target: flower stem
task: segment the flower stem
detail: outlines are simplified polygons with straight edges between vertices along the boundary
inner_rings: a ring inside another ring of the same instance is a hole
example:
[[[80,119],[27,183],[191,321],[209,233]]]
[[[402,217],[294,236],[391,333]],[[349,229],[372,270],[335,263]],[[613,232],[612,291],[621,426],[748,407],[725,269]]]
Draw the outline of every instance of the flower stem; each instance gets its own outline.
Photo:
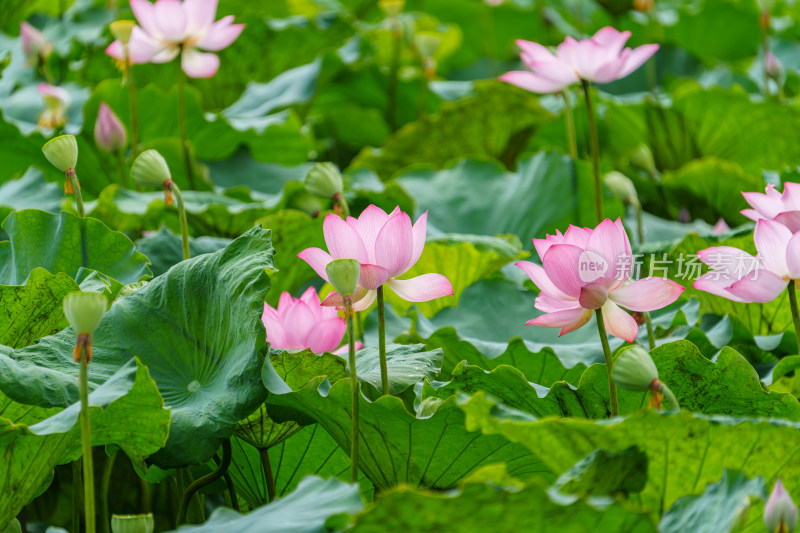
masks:
[[[95,533],[94,475],[90,426],[88,399],[89,394],[88,387],[88,362],[85,348],[83,348],[80,364],[79,383],[79,390],[81,405],[80,415],[82,442],[83,477],[84,492],[85,528],[86,533]]]
[[[597,127],[591,100],[589,83],[582,79],[582,83],[586,101],[587,115],[590,129],[591,145],[593,164],[595,203],[596,216],[598,224],[603,218],[603,204],[601,180],[599,166],[599,144]]]
[[[613,364],[613,359],[608,340],[608,337],[605,328],[604,320],[601,309],[597,309],[595,313],[607,368],[609,387],[609,406],[611,416],[617,416],[619,412],[616,386],[612,378]]]
[[[390,67],[390,75],[388,91],[387,123],[392,133],[397,130],[397,119],[396,115],[397,111],[397,95],[399,68],[401,48],[401,30],[399,22],[396,18],[392,20],[393,32],[392,51]]]
[[[124,186],[125,188],[130,189],[130,185],[127,179],[123,165],[121,151],[118,151],[115,153],[115,157],[120,180],[120,184]]]
[[[274,501],[276,497],[276,486],[267,448],[261,448],[259,449],[263,470],[265,475],[268,495],[268,502]]]
[[[659,390],[662,394],[669,402],[672,410],[680,410],[680,406],[676,398],[672,392],[667,385],[662,382],[659,387]]]
[[[185,100],[185,75],[181,67],[181,62],[179,59],[178,64],[178,102],[179,126],[181,146],[183,154],[184,164],[190,188],[195,190],[195,184],[188,143],[188,139],[186,123]]]
[[[139,123],[137,97],[133,69],[133,65],[129,58],[126,49],[126,70],[130,104],[131,124],[131,147],[130,162],[134,161],[138,155],[139,141]]]
[[[386,357],[385,320],[385,308],[383,286],[377,288],[378,327],[379,329],[379,354],[381,377],[382,391],[384,395],[389,395],[389,385],[387,361]]]
[[[791,280],[787,288],[789,296],[790,305],[792,313],[798,348],[798,353],[800,353],[800,314],[798,311],[798,306],[796,292],[795,281]]]
[[[73,494],[72,531],[80,531],[81,515],[81,510],[82,504],[80,491],[78,487],[82,484],[81,478],[82,462],[80,458],[72,462],[72,480]]]
[[[188,225],[184,203],[180,189],[177,185],[173,184],[172,187],[172,191],[175,195],[178,209],[180,226],[181,230],[182,246],[183,260],[186,260],[190,258],[189,240],[188,233]]]
[[[359,433],[359,383],[357,377],[355,351],[355,334],[353,320],[353,315],[352,302],[350,296],[345,296],[344,298],[347,320],[347,325],[349,349],[349,365],[351,384],[351,447],[350,451],[351,459],[351,482],[355,484],[358,480],[358,455]]]
[[[644,312],[643,314],[645,321],[647,329],[649,350],[651,351],[656,348],[655,340],[655,336],[654,329],[651,316],[649,312]]]
[[[769,53],[769,46],[768,25],[769,15],[765,13],[762,13],[761,18],[762,41],[763,61],[763,71],[764,93],[767,98],[769,97],[769,81],[770,77],[767,62],[767,57]]]
[[[570,103],[569,96],[569,89],[564,89],[561,93],[565,103],[565,117],[567,133],[567,139],[570,156],[575,160],[578,160],[577,143],[576,138],[574,117]]]
[[[178,511],[177,523],[179,525],[185,522],[188,505],[191,499],[200,489],[213,483],[222,478],[227,471],[232,459],[232,449],[230,440],[228,439],[222,441],[222,460],[218,468],[210,473],[192,482],[186,490],[182,497]]]
[[[67,169],[67,177],[70,181],[73,191],[75,197],[76,205],[79,217],[84,218],[85,216],[85,207],[83,201],[79,182],[76,173],[74,169]]]
[[[101,489],[99,495],[99,506],[101,525],[101,531],[105,533],[109,533],[110,529],[110,519],[108,501],[108,494],[114,465],[117,457],[117,453],[112,454],[114,455],[107,456],[104,463],[101,481]]]

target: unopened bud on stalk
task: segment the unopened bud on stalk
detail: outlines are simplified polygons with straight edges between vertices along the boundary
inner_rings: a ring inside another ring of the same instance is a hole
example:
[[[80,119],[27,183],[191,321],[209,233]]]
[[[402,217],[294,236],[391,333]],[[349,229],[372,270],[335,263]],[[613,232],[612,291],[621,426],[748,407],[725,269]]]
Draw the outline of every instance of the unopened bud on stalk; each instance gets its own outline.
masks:
[[[645,391],[650,389],[652,381],[658,379],[658,371],[649,353],[642,348],[637,346],[633,346],[620,352],[615,361],[612,376],[613,381],[621,388],[634,391]]]
[[[63,135],[54,138],[47,142],[42,148],[43,153],[47,160],[66,175],[65,186],[64,190],[66,194],[74,194],[74,188],[72,184],[72,178],[75,178],[77,184],[77,178],[75,174],[75,167],[77,163],[78,151],[78,147],[75,137],[71,135]]]
[[[76,331],[77,337],[74,353],[75,362],[80,361],[81,353],[85,351],[87,364],[91,359],[91,335],[99,324],[107,309],[108,301],[104,294],[77,291],[67,294],[63,301],[63,311],[71,327]]]
[[[405,5],[405,0],[380,0],[378,4],[380,8],[387,17],[394,18],[398,16],[403,10]]]
[[[121,121],[108,105],[101,101],[94,129],[94,135],[97,146],[106,153],[115,153],[121,151],[127,145],[127,133]]]
[[[127,46],[130,40],[131,34],[136,22],[129,20],[119,20],[111,23],[109,27],[111,33],[114,38],[120,41],[123,46]]]
[[[434,56],[441,43],[441,36],[437,32],[429,31],[419,31],[414,36],[414,42],[421,55],[426,58],[430,58]]]
[[[783,74],[784,70],[782,64],[774,54],[769,50],[766,55],[766,70],[768,75],[772,78],[776,80],[780,79]]]
[[[22,22],[20,26],[20,33],[22,40],[22,44],[23,52],[29,64],[34,66],[47,60],[52,51],[52,45],[43,35],[39,30],[26,22]]]
[[[767,502],[764,511],[764,522],[769,533],[791,533],[795,530],[798,520],[798,508],[794,503],[791,497],[784,487],[779,477]]]
[[[654,175],[658,173],[652,152],[648,146],[642,143],[638,145],[634,151],[629,156],[632,163],[637,166],[648,172],[649,174]]]
[[[326,265],[326,271],[329,280],[339,294],[344,298],[351,296],[355,293],[360,275],[360,266],[358,261],[354,259],[336,259]]]
[[[305,178],[304,183],[306,191],[310,194],[316,196],[329,199],[338,193],[341,194],[343,190],[343,180],[341,174],[338,169],[333,163],[327,162],[317,163],[310,169]]]
[[[612,171],[605,175],[604,182],[608,187],[618,198],[624,202],[632,205],[637,208],[641,206],[636,189],[632,181],[625,175],[617,171]]]

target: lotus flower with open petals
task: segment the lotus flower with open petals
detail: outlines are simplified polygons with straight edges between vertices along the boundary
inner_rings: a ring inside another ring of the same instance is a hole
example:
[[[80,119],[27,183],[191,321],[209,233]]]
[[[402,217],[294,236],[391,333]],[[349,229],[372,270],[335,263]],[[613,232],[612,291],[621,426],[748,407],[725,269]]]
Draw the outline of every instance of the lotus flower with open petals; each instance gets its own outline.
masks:
[[[800,233],[794,235],[782,224],[774,220],[760,219],[756,224],[754,239],[758,254],[758,258],[738,248],[726,246],[708,248],[697,253],[700,260],[713,269],[694,282],[694,288],[738,302],[768,302],[773,300],[786,288],[790,281],[800,279]]]
[[[277,309],[265,304],[262,320],[267,331],[267,340],[273,349],[284,350],[302,350],[307,348],[316,353],[331,352],[335,354],[346,331],[346,323],[334,308],[322,306],[316,291],[313,287],[309,287],[300,298],[293,298],[287,291],[281,294]],[[363,347],[360,343],[356,343],[358,348]]]
[[[546,313],[531,320],[526,324],[560,328],[560,335],[574,331],[588,322],[596,309],[601,309],[607,333],[630,342],[634,341],[638,333],[638,326],[633,317],[621,308],[642,312],[662,308],[674,302],[685,289],[678,284],[665,278],[650,277],[630,282],[632,259],[630,242],[621,221],[606,219],[594,229],[570,226],[566,233],[532,240],[544,266],[528,262],[516,263],[531,279],[541,291],[535,301],[535,307]]]
[[[611,27],[604,27],[596,32],[591,38],[578,41],[569,36],[558,46],[555,55],[544,46],[534,42],[518,40],[517,44],[521,49],[521,59],[532,71],[513,71],[502,75],[500,79],[527,90],[538,93],[554,93],[582,80],[600,83],[608,83],[625,77],[637,69],[658,50],[659,45],[653,44],[643,45],[633,49],[623,47],[632,34],[628,31],[621,32]]]
[[[188,76],[196,78],[210,78],[218,71],[219,59],[214,52],[224,49],[236,40],[244,28],[244,24],[233,24],[234,16],[227,16],[215,22],[218,0],[158,0],[154,4],[146,0],[130,0],[130,5],[140,26],[133,29],[128,47],[131,61],[135,63],[151,62],[158,63],[168,62],[181,54],[181,67]],[[119,60],[124,60],[124,47],[120,41],[114,41],[106,50],[107,54]]]
[[[327,282],[326,265],[333,259],[355,259],[361,264],[361,271],[358,289],[353,299],[355,311],[363,310],[370,306],[376,297],[376,289],[385,284],[403,299],[413,302],[422,302],[453,294],[452,285],[444,275],[432,273],[405,280],[396,279],[404,274],[417,262],[423,251],[426,238],[427,212],[420,216],[413,226],[408,215],[397,208],[390,214],[371,204],[358,218],[348,217],[346,221],[333,214],[326,215],[323,231],[329,253],[316,247],[303,250],[298,256],[309,264]],[[325,300],[324,305],[344,305],[340,296],[334,292]]]
[[[788,182],[784,186],[784,190],[782,194],[776,190],[775,186],[771,184],[766,187],[765,193],[749,192],[742,193],[746,201],[751,205],[752,209],[747,209],[740,211],[743,215],[755,221],[762,219],[774,220],[786,226],[792,233],[800,231],[800,184]]]

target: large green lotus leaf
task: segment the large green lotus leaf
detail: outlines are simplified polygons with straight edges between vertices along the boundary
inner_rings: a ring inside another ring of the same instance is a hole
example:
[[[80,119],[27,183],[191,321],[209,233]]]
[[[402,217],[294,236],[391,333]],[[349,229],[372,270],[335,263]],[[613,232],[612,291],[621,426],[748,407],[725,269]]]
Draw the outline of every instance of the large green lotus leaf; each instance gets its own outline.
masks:
[[[1,225],[9,235],[10,241],[0,242],[0,283],[10,285],[23,284],[34,268],[41,267],[53,273],[64,273],[81,283],[94,270],[123,284],[134,283],[149,275],[147,258],[136,251],[134,245],[124,234],[111,230],[98,220],[90,218],[80,218],[65,212],[55,214],[33,209],[25,209],[10,214]]]
[[[358,486],[349,484],[336,479],[326,479],[310,476],[301,481],[294,491],[280,499],[245,514],[225,508],[216,509],[204,524],[180,527],[180,533],[216,533],[222,531],[245,531],[255,533],[323,533],[329,531],[325,524],[330,517],[345,513],[355,513],[363,509],[364,505],[359,494]]]
[[[534,482],[521,489],[499,487],[492,483],[468,483],[455,493],[446,493],[416,490],[408,486],[402,486],[382,494],[376,506],[356,516],[354,533],[381,533],[385,531],[411,531],[423,533],[438,533],[444,531],[453,531],[454,525],[459,532],[516,531],[543,533],[554,531],[569,533],[584,533],[590,531],[616,533],[655,533],[657,529],[648,516],[633,510],[618,501],[602,511],[581,500],[565,505],[553,502],[546,489]]]
[[[260,374],[266,352],[266,334],[261,320],[264,296],[269,288],[269,277],[266,270],[272,268],[272,251],[269,230],[254,228],[221,251],[184,261],[128,296],[115,301],[93,334],[93,360],[89,370],[89,381],[95,387],[102,384],[133,356],[139,357],[149,368],[167,406],[173,410],[170,437],[166,447],[151,458],[153,464],[166,469],[207,461],[217,450],[221,440],[230,437],[238,421],[250,414],[262,403],[266,394]],[[77,364],[73,362],[74,331],[70,327],[60,333],[40,340],[38,344],[0,356],[0,388],[13,399],[43,406],[66,406],[77,399]]]
[[[49,168],[53,181],[58,174],[62,174],[52,167],[44,157],[41,151],[41,146],[47,141],[40,134],[35,132],[27,136],[23,136],[15,126],[10,124],[0,117],[0,138],[4,139],[0,146],[0,157],[3,163],[0,173],[0,183],[21,176],[32,164],[44,170]]]
[[[68,325],[63,313],[63,298],[70,292],[78,290],[78,285],[74,280],[64,273],[53,275],[41,268],[34,268],[24,285],[0,285],[0,308],[4,310],[0,317],[0,344],[15,348],[31,345],[37,338],[56,333]]]
[[[417,212],[429,211],[428,224],[443,232],[468,233],[479,235],[513,234],[520,238],[526,249],[532,249],[531,238],[542,238],[556,229],[565,230],[570,223],[581,226],[596,226],[592,195],[578,193],[593,189],[591,171],[586,162],[576,162],[561,152],[549,151],[520,160],[518,172],[504,171],[495,161],[465,159],[440,172],[425,169],[409,170],[397,178],[398,183],[417,200]],[[606,191],[604,216],[615,218],[623,214],[619,201]],[[526,202],[520,203],[520,198],[525,198]]]
[[[749,506],[751,500],[767,500],[767,491],[764,480],[760,475],[751,479],[740,472],[725,469],[719,482],[707,484],[704,494],[681,497],[665,514],[659,524],[659,532],[664,533],[680,533],[690,531],[700,533],[727,533],[731,531],[739,531],[735,527],[738,514],[742,507]],[[757,509],[749,509],[747,516],[748,531],[763,531],[762,513],[757,512]]]
[[[63,189],[59,184],[45,182],[42,172],[36,168],[30,167],[19,179],[7,181],[0,186],[0,222],[2,222],[11,211],[32,208],[53,212],[58,212],[65,197]],[[0,232],[0,240],[8,239],[4,232]]]
[[[427,115],[405,126],[386,142],[380,150],[365,148],[353,162],[354,167],[364,166],[374,169],[383,179],[387,179],[406,167],[420,163],[437,168],[442,168],[452,160],[468,156],[486,156],[499,160],[509,167],[513,167],[516,160],[538,127],[554,119],[529,92],[496,80],[475,82],[474,95],[455,102],[445,102],[435,115]]]
[[[437,398],[427,398],[414,413],[407,410],[401,399],[393,396],[382,396],[372,403],[360,395],[359,413],[360,423],[359,467],[379,491],[403,483],[433,488],[450,488],[477,468],[494,462],[508,462],[510,474],[524,478],[539,476],[549,479],[552,475],[539,458],[502,438],[487,438],[465,428],[463,416],[452,397],[443,401]],[[349,378],[340,380],[322,393],[318,390],[325,380],[321,377],[313,380],[297,392],[272,393],[268,396],[267,403],[270,414],[277,419],[313,420],[323,427],[344,450],[350,450],[351,403]]]
[[[81,455],[81,432],[78,420],[80,404],[76,403],[63,410],[43,408],[17,404],[0,393],[0,452],[4,458],[0,465],[0,528],[22,509],[50,477],[54,466],[78,459]],[[122,448],[136,465],[142,464],[143,458],[157,451],[166,443],[170,425],[170,415],[147,368],[137,361],[131,360],[105,383],[89,395],[92,442],[95,446],[114,444]]]
[[[499,433],[536,451],[547,450],[541,459],[557,474],[564,473],[579,460],[599,448],[615,453],[635,444],[648,456],[648,480],[645,489],[632,501],[660,517],[680,497],[702,491],[707,483],[719,480],[724,469],[738,469],[748,476],[763,475],[771,484],[779,474],[790,493],[800,491],[800,464],[794,458],[800,446],[800,425],[782,420],[697,415],[684,411],[670,414],[649,410],[640,411],[628,417],[604,421],[552,418],[536,419],[531,415],[497,405],[486,398],[481,391],[460,405],[467,416],[466,422],[469,429],[480,429],[487,434]]]
[[[493,237],[474,235],[448,234],[450,235],[437,235],[427,239],[424,250],[418,262],[402,277],[406,279],[429,273],[438,273],[446,276],[453,286],[454,295],[425,302],[414,303],[403,300],[390,290],[386,292],[386,300],[391,303],[396,312],[403,313],[413,305],[427,317],[432,317],[443,308],[457,306],[461,293],[470,285],[481,279],[489,276],[510,262],[527,257],[529,253],[521,251],[521,243],[516,236],[503,236]]]
[[[167,272],[173,266],[183,260],[181,236],[177,235],[163,225],[157,232],[136,241],[137,250],[147,256],[150,261],[150,268],[155,277]],[[192,257],[218,251],[231,243],[230,239],[211,237],[189,237],[190,254]]]
[[[388,344],[386,348],[387,371],[389,382],[389,394],[398,394],[426,378],[433,379],[440,371],[443,360],[443,353],[441,349],[426,351],[424,345],[420,344],[405,345],[399,344]],[[372,384],[377,390],[382,391],[379,349],[374,346],[368,346],[356,352],[356,366],[358,380]]]
[[[626,496],[640,492],[645,486],[647,479],[647,455],[634,446],[618,452],[611,453],[601,449],[596,450],[581,460],[559,478],[549,490],[551,498],[561,503],[571,503],[581,497],[591,497],[587,500],[601,509],[613,501],[614,496]]]

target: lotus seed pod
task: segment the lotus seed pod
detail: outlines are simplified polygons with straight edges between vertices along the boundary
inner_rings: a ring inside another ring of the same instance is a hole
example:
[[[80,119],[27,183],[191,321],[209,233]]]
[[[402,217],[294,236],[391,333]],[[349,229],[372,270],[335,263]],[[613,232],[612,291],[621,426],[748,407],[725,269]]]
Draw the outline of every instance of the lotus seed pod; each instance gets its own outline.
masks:
[[[137,515],[112,515],[111,524],[111,529],[112,533],[153,533],[154,529],[154,518],[152,513]]]
[[[69,169],[74,169],[77,163],[78,151],[78,146],[75,137],[71,135],[64,135],[53,138],[41,148],[48,161],[64,173]]]
[[[405,0],[380,0],[378,3],[380,8],[387,17],[395,18],[402,12],[405,6]]]
[[[649,353],[641,347],[634,346],[620,352],[614,364],[612,375],[613,382],[621,388],[636,391],[648,391],[654,379],[658,379],[658,371]]]
[[[605,175],[604,180],[605,185],[621,200],[636,207],[640,207],[640,204],[637,192],[633,183],[627,176],[617,171],[612,171]]]
[[[635,150],[630,155],[630,161],[637,166],[652,174],[657,174],[657,170],[652,152],[648,146],[644,144],[639,144]]]
[[[78,334],[90,334],[95,330],[107,309],[108,301],[105,295],[97,293],[75,291],[70,293],[64,298],[63,305],[64,313],[69,323]]]
[[[784,487],[779,477],[778,478],[765,506],[764,515],[764,522],[769,533],[791,533],[795,530],[798,520],[798,508],[794,503],[790,495]]]
[[[169,168],[163,156],[157,151],[152,148],[141,153],[134,162],[131,169],[131,178],[138,184],[144,187],[158,187],[163,186],[164,182],[171,178]]]
[[[336,259],[326,265],[326,271],[329,280],[339,294],[343,296],[353,295],[355,293],[360,275],[360,264],[354,259]]]
[[[422,31],[415,34],[414,39],[415,44],[421,55],[428,58],[433,57],[441,44],[441,37],[438,33],[430,31]]]
[[[110,24],[110,30],[113,37],[121,42],[125,47],[129,43],[132,31],[135,25],[135,22],[131,20],[118,20],[120,21],[115,21]]]
[[[309,194],[323,198],[332,198],[335,194],[343,192],[343,182],[341,174],[336,166],[333,163],[327,162],[315,164],[309,171],[306,176],[304,181],[305,189]]]

